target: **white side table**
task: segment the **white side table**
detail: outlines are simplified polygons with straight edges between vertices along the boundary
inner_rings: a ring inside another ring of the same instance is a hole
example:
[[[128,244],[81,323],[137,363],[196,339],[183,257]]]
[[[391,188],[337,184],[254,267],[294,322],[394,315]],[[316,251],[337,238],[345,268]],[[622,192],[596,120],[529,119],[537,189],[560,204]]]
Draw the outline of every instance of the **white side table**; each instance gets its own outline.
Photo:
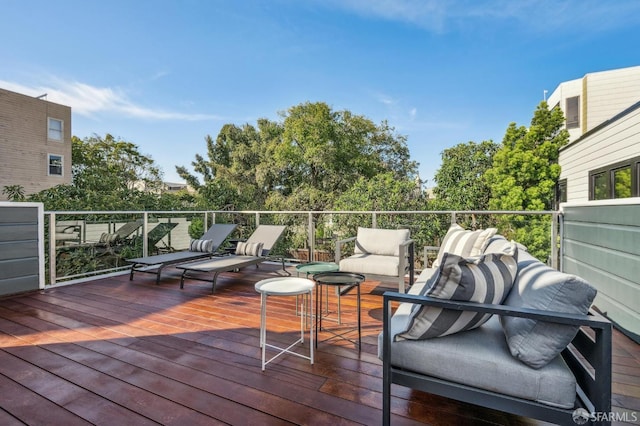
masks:
[[[314,361],[314,327],[310,327],[310,353],[309,357],[291,350],[296,344],[304,343],[304,329],[305,309],[306,303],[302,302],[302,310],[300,318],[300,338],[286,348],[272,345],[266,342],[266,322],[267,298],[270,296],[290,296],[307,295],[309,298],[310,314],[313,318],[313,290],[315,285],[314,281],[305,278],[289,277],[279,277],[259,281],[255,285],[255,290],[261,294],[261,316],[260,339],[260,346],[262,350],[262,370],[264,371],[267,364],[285,353],[308,359],[312,365]],[[273,349],[278,350],[278,353],[266,361],[266,347]]]

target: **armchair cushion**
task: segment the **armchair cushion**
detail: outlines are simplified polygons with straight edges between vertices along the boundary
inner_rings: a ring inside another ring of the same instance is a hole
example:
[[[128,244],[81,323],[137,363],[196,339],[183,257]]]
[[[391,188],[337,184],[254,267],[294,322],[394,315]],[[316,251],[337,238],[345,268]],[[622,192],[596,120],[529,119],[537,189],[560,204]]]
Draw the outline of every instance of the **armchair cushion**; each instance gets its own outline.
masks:
[[[356,254],[341,260],[339,264],[340,271],[345,272],[354,272],[364,274],[391,276],[395,277],[399,276],[400,262],[399,257],[388,256],[384,255],[364,254]]]
[[[355,254],[370,254],[386,256],[399,256],[399,246],[403,243],[410,239],[410,231],[406,229],[393,230],[389,229],[365,228],[359,227],[357,232],[357,236],[354,251]]]
[[[518,264],[519,272],[512,291],[503,303],[507,306],[579,314],[587,314],[596,294],[596,289],[579,277],[560,272],[540,262],[527,253],[522,253]],[[541,368],[557,356],[573,339],[578,331],[578,326],[563,325],[517,317],[502,317],[501,321],[511,354],[524,363],[534,368]]]
[[[493,304],[500,304],[506,297],[513,285],[517,273],[516,246],[513,242],[508,253],[495,253],[476,257],[464,258],[454,254],[446,253],[440,266],[423,288],[420,294],[442,299]],[[396,335],[396,340],[407,339],[424,339],[443,336],[478,327],[487,321],[491,315],[464,311],[451,310],[425,305],[415,305],[412,309],[406,330]]]
[[[482,230],[470,231],[472,230],[466,230],[456,223],[450,227],[441,244],[437,257],[433,263],[432,267],[438,267],[443,259],[445,253],[452,253],[463,257],[467,257],[481,255],[488,244],[491,237],[497,233],[497,228],[489,228]]]

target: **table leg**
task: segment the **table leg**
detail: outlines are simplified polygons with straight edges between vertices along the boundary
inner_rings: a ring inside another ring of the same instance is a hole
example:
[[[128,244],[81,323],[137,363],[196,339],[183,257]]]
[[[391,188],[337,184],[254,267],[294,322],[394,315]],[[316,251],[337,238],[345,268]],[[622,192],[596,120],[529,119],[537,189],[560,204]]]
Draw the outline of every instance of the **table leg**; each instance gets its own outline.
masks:
[[[357,287],[357,301],[358,329],[358,348],[360,352],[361,350],[361,309],[360,302],[361,304],[360,298],[361,294],[360,289],[360,284],[358,284]]]

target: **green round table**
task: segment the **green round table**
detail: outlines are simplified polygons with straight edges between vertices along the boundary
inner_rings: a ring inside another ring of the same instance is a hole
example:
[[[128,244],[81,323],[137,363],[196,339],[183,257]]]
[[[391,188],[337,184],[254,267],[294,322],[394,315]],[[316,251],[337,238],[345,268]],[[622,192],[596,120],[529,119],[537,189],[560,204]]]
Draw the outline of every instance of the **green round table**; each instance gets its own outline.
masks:
[[[297,273],[306,273],[306,279],[310,275],[327,272],[334,272],[339,270],[339,266],[335,263],[329,262],[311,262],[307,263],[296,265],[296,269]]]
[[[334,272],[339,271],[339,265],[335,263],[331,262],[309,262],[296,265],[296,270],[298,277],[302,273],[306,273],[306,277],[308,280],[310,275],[314,275],[319,273]],[[329,306],[328,299],[328,288],[326,288],[327,295],[326,300],[326,305],[325,309],[328,313]],[[340,309],[338,309],[338,317],[337,322],[341,323]],[[297,305],[295,310],[298,311]],[[338,298],[338,306],[340,305]]]

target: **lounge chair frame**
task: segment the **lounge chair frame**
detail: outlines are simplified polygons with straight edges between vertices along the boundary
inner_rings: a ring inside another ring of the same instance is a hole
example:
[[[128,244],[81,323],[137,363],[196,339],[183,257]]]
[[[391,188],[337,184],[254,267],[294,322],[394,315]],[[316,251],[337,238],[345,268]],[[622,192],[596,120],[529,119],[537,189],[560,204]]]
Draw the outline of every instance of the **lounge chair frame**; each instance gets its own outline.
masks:
[[[269,256],[270,251],[280,238],[285,230],[286,226],[276,225],[259,225],[250,237],[248,238],[247,243],[261,242],[264,244],[261,256],[234,255],[235,254],[214,258],[204,261],[182,264],[175,267],[183,270],[180,283],[180,289],[184,288],[184,282],[187,278],[193,280],[212,283],[212,294],[215,293],[215,287],[218,275],[223,272],[228,272],[241,269],[247,266],[254,265],[258,268],[261,263],[268,261],[279,261],[282,265],[282,269],[286,275],[292,275],[286,270],[284,257],[279,257]],[[213,273],[213,277],[209,278],[203,277],[203,274]]]
[[[200,239],[210,239],[214,240],[214,246],[212,252],[196,252],[188,250],[155,255],[139,258],[127,259],[127,262],[132,263],[130,274],[130,280],[133,280],[134,272],[138,272],[156,274],[156,284],[159,284],[161,276],[162,270],[167,266],[189,261],[207,258],[211,258],[217,254],[215,252],[226,239],[235,229],[238,226],[234,224],[213,224]]]

